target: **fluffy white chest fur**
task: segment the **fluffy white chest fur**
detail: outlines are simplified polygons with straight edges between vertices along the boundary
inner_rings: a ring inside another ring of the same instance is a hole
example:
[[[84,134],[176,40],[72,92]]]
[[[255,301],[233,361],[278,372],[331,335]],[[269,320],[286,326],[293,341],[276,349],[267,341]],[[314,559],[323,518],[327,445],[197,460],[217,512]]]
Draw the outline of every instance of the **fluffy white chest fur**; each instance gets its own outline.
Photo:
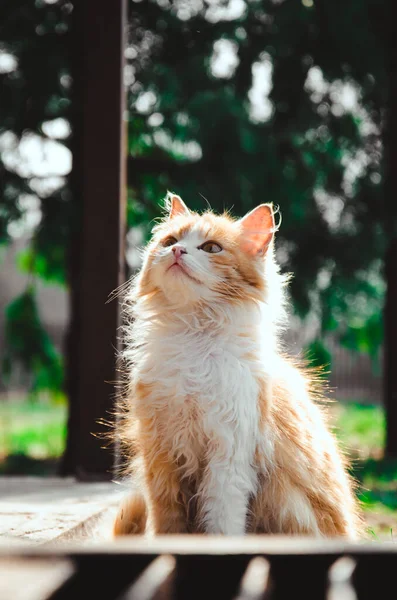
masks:
[[[203,511],[203,519],[207,531],[217,533],[243,534],[245,525],[245,509],[248,498],[256,489],[257,475],[254,465],[254,456],[260,438],[258,396],[260,387],[261,363],[259,342],[252,333],[252,314],[239,310],[216,323],[212,320],[201,324],[193,318],[178,318],[163,322],[136,323],[135,330],[141,334],[141,344],[135,350],[135,363],[140,380],[150,391],[146,397],[139,400],[138,413],[149,415],[156,423],[156,432],[163,448],[179,467],[181,477],[195,479]]]

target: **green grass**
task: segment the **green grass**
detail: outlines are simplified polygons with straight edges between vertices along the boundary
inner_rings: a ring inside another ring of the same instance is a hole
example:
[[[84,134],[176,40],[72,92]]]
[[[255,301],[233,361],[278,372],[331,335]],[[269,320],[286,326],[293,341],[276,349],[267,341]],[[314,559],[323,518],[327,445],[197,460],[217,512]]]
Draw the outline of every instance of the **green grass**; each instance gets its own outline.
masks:
[[[38,402],[2,402],[0,404],[0,460],[12,455],[25,455],[31,458],[43,460],[57,458],[61,456],[65,446],[67,409],[65,405],[54,405]]]
[[[383,407],[348,402],[335,404],[331,410],[334,419],[335,431],[341,446],[351,459],[351,471],[358,485],[357,490],[358,496],[364,512],[370,536],[376,539],[389,539],[397,529],[397,459],[384,459],[383,452],[385,437],[385,416]]]
[[[334,419],[335,432],[340,442],[342,448],[346,449],[349,454],[356,456],[362,459],[381,456],[384,445],[385,437],[385,417],[383,408],[380,406],[369,405],[349,402],[347,403],[338,403],[332,406],[331,412]]]

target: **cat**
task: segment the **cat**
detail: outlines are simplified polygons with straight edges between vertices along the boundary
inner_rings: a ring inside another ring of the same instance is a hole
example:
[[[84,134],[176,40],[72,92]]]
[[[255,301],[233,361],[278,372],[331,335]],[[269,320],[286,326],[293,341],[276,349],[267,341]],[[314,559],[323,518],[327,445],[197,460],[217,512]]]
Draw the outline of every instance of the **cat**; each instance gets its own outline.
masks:
[[[208,211],[201,215],[189,210],[180,197],[169,192],[165,199],[166,215],[154,228],[152,238],[144,252],[143,266],[127,293],[124,361],[129,379],[118,433],[126,445],[127,460],[131,463],[131,493],[123,500],[113,526],[114,535],[199,533],[233,535],[268,533],[357,538],[361,527],[360,512],[344,459],[327,424],[325,408],[315,401],[323,398],[318,379],[280,351],[279,332],[285,318],[284,302],[286,278],[279,273],[274,254],[275,217],[272,204],[261,204],[240,220]]]

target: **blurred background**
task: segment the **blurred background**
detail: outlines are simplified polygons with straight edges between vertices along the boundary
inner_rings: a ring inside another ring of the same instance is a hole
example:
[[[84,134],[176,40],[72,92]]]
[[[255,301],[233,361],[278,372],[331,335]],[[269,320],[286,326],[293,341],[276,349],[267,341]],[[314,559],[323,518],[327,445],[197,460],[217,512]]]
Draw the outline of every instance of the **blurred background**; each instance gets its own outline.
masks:
[[[397,417],[386,397],[388,374],[384,358],[385,331],[392,340],[393,319],[384,323],[386,292],[392,290],[397,274],[392,252],[397,208],[393,193],[393,121],[390,111],[396,76],[395,47],[388,0],[129,0],[123,76],[127,92],[127,230],[125,242],[125,269],[128,276],[139,268],[139,247],[146,241],[167,188],[179,194],[192,209],[229,209],[239,217],[262,201],[279,205],[283,220],[277,241],[277,257],[283,271],[295,273],[290,286],[291,320],[284,341],[291,351],[329,369],[332,420],[341,443],[353,459],[353,469],[373,536],[391,534],[397,522],[397,467],[391,438],[386,446],[387,424]],[[71,324],[71,294],[76,283],[67,260],[76,233],[82,225],[81,196],[74,191],[72,170],[78,102],[73,86],[77,77],[75,13],[78,3],[65,0],[1,0],[0,9],[0,469],[3,474],[57,472],[67,439],[68,389],[66,381],[66,337]],[[100,141],[108,114],[102,114],[90,135]],[[101,186],[101,172],[95,173]]]

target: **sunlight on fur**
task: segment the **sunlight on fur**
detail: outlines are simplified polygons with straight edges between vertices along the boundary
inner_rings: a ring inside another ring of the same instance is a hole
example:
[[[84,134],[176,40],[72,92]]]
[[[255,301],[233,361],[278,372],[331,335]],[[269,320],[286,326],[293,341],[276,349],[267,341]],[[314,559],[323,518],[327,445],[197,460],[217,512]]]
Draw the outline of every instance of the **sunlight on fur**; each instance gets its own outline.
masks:
[[[152,238],[145,251],[142,269],[127,291],[124,306],[125,317],[123,367],[126,379],[117,434],[123,443],[129,468],[126,476],[131,482],[131,493],[124,499],[114,523],[114,535],[132,534],[199,533],[238,535],[246,533],[277,533],[356,538],[362,529],[359,512],[344,460],[328,427],[323,392],[315,373],[287,357],[280,346],[279,334],[286,321],[284,295],[287,279],[280,274],[274,255],[274,235],[277,229],[271,204],[262,204],[239,220],[209,211],[201,215],[190,211],[178,195],[167,193],[166,216],[154,227]]]

